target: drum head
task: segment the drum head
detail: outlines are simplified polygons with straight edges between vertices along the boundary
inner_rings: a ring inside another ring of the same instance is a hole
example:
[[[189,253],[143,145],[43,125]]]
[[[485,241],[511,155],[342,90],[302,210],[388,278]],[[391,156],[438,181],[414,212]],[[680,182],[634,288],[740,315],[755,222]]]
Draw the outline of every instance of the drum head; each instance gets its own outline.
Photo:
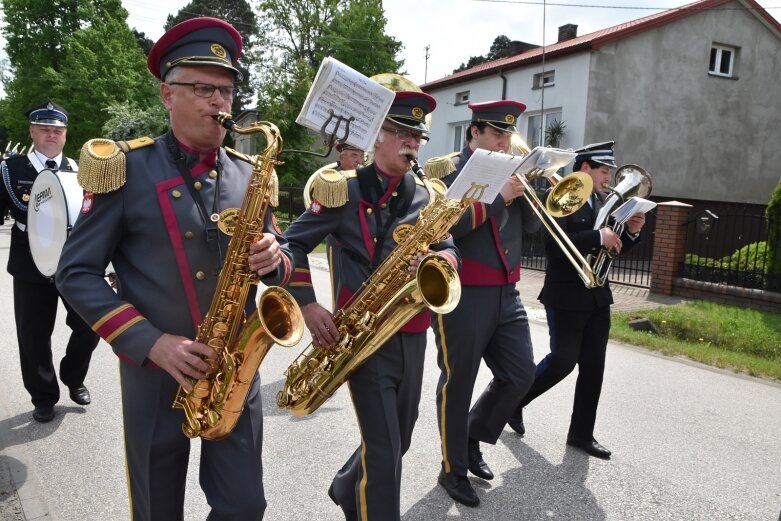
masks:
[[[28,204],[27,225],[28,237],[32,256],[38,270],[45,276],[50,277],[55,274],[61,252],[71,227],[79,213],[83,192],[75,181],[76,173],[66,172],[73,179],[62,177],[69,180],[62,184],[59,177],[50,170],[41,170],[33,184]]]

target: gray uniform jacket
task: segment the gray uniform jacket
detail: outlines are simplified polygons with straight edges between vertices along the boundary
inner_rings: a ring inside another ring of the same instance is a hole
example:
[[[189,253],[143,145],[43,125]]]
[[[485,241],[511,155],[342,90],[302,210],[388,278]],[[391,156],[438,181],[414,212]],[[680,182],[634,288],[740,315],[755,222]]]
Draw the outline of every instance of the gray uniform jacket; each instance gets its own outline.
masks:
[[[165,137],[158,137],[152,145],[127,152],[126,182],[120,189],[106,194],[87,194],[80,216],[63,250],[56,277],[58,289],[100,336],[107,341],[122,360],[138,365],[146,365],[148,352],[159,337],[165,333],[194,338],[198,326],[209,309],[221,268],[221,254],[226,253],[229,238],[218,231],[219,241],[207,241],[205,226],[167,147]],[[197,156],[186,153],[188,166],[207,210],[219,212],[228,208],[241,208],[252,166],[219,148],[215,155],[198,161]],[[284,260],[274,272],[262,278],[265,284],[285,284],[292,272],[291,256],[269,209],[265,214],[264,233],[274,234],[282,247]],[[104,282],[105,267],[110,261],[113,265],[122,290],[117,294]],[[247,305],[255,304],[251,294]]]
[[[357,170],[358,175],[379,176],[382,180],[383,194],[376,203],[367,201],[362,198],[358,177],[350,176],[347,181],[348,200],[343,206],[332,208],[323,207],[316,201],[284,232],[295,260],[296,269],[289,289],[301,306],[311,303],[316,301],[307,256],[323,239],[330,235],[341,245],[333,253],[340,268],[335,282],[336,308],[341,307],[356,292],[373,271],[372,262],[377,234],[377,223],[374,212],[380,212],[382,223],[386,223],[391,217],[392,199],[406,193],[413,197],[405,214],[392,222],[385,236],[379,258],[384,260],[397,245],[392,236],[395,228],[402,223],[414,224],[420,211],[429,201],[429,193],[411,171],[401,178],[392,178],[380,175],[373,164]],[[430,315],[427,309],[409,322],[401,331],[410,333],[425,331],[430,324]],[[441,242],[431,245],[431,249],[452,257],[457,262],[459,258],[451,237]]]
[[[458,222],[450,230],[463,259],[460,277],[462,285],[471,286],[487,286],[513,284],[520,280],[522,231],[535,232],[541,225],[539,219],[534,215],[528,204],[519,198],[506,205],[501,195],[498,195],[494,202],[489,205],[484,203],[476,202],[467,209]],[[452,184],[472,154],[468,144],[453,160],[456,170],[442,179],[448,187]]]

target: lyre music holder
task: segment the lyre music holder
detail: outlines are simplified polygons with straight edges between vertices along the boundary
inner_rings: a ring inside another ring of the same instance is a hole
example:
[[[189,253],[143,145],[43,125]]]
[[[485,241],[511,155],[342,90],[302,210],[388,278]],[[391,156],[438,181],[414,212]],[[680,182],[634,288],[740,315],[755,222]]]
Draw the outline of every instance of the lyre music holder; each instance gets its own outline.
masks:
[[[330,155],[337,141],[345,142],[349,135],[351,122],[355,120],[354,115],[347,118],[341,115],[335,115],[332,109],[328,109],[329,116],[325,121],[322,126],[319,133],[324,145],[328,148],[325,152],[319,153],[307,150],[287,149],[283,150],[280,156],[287,152],[291,152],[305,154],[325,158]],[[341,137],[337,138],[337,134],[344,121],[344,132]],[[329,134],[327,131],[328,125],[335,119],[333,130]]]

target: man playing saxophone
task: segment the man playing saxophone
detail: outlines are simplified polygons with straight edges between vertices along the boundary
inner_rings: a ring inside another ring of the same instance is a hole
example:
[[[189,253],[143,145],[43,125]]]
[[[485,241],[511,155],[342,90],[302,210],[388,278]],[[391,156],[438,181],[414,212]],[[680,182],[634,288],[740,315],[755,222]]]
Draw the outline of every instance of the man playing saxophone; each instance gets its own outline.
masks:
[[[336,308],[341,308],[361,290],[362,285],[394,250],[398,241],[397,231],[415,223],[421,211],[429,202],[430,192],[411,171],[410,158],[415,158],[428,133],[424,117],[435,108],[434,98],[418,92],[397,92],[374,145],[374,161],[371,165],[346,172],[329,171],[329,183],[320,178],[312,182],[312,205],[284,232],[296,262],[296,270],[289,289],[301,306],[305,321],[316,346],[333,346],[340,338],[331,313],[316,302],[307,256],[324,238],[331,236],[341,244],[334,251],[340,266],[335,281]],[[361,432],[361,444],[335,476],[328,491],[330,498],[341,507],[347,520],[400,520],[400,482],[402,457],[409,447],[418,412],[422,381],[427,329],[430,323],[430,312],[426,310],[410,320],[349,376],[347,381]],[[451,239],[430,245],[432,250],[456,267],[459,258]],[[410,265],[399,266],[401,270],[416,269],[414,260]]]
[[[119,357],[127,469],[132,520],[182,520],[190,441],[182,432],[183,413],[171,407],[179,385],[190,391],[189,379],[207,379],[216,353],[209,346],[192,340],[209,308],[230,238],[218,229],[224,210],[241,207],[253,167],[220,147],[226,132],[213,116],[229,110],[240,72],[234,67],[243,47],[239,32],[225,21],[207,17],[188,20],[171,28],[151,49],[147,67],[161,82],[159,90],[170,120],[170,132],[155,139],[145,138],[116,144],[108,140],[82,150],[85,196],[80,216],[63,251],[56,279],[59,290],[100,336],[110,343]],[[208,520],[261,520],[266,506],[262,480],[262,409],[259,380],[256,374],[237,426],[223,441],[201,443],[200,483],[211,509]],[[261,238],[250,245],[247,271],[255,271],[266,284],[284,284],[292,274],[291,256],[269,210],[263,215]],[[118,295],[103,280],[107,262],[112,262],[122,287]],[[248,314],[255,310],[252,288],[245,309]]]
[[[473,203],[450,230],[462,257],[461,283],[462,287],[461,301],[452,313],[435,315],[433,323],[438,349],[438,362],[441,372],[437,390],[437,411],[441,438],[442,468],[438,481],[453,499],[468,506],[478,506],[479,499],[467,476],[467,470],[486,480],[493,479],[493,474],[481,455],[479,442],[495,444],[516,404],[532,383],[534,365],[528,320],[516,284],[520,279],[521,239],[523,231],[533,232],[540,228],[540,223],[523,197],[524,186],[516,176],[510,176],[493,204]],[[425,168],[435,170],[438,163],[452,161],[455,170],[442,179],[449,187],[477,148],[509,153],[516,122],[526,106],[510,99],[485,103],[469,103],[473,118],[467,130],[467,144],[459,153],[429,161]],[[493,379],[470,409],[472,393],[482,358],[493,373]]]
[[[550,352],[536,367],[534,383],[508,422],[512,429],[523,436],[525,429],[522,413],[524,407],[566,377],[578,365],[579,369],[567,445],[576,447],[595,457],[609,459],[611,452],[596,441],[593,435],[598,403],[601,391],[610,326],[610,305],[614,301],[607,281],[603,287],[586,288],[573,267],[550,237],[546,237],[546,252],[548,259],[544,284],[539,299],[545,306],[550,336]],[[593,193],[587,204],[571,214],[558,220],[560,226],[582,254],[597,254],[602,247],[617,253],[630,249],[637,241],[646,218],[642,212],[629,218],[621,237],[608,227],[594,230],[595,219],[604,201],[603,189],[609,184],[615,164],[612,141],[590,145],[579,150],[573,165],[573,171],[583,171],[591,176],[593,183]]]

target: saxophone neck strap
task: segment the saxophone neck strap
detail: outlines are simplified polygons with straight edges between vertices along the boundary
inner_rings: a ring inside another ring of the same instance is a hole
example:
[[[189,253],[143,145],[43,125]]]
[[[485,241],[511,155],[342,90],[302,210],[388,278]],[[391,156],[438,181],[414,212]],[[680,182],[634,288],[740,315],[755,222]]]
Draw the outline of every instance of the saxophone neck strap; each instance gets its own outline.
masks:
[[[217,249],[219,254],[219,237],[218,233],[217,220],[210,217],[212,215],[217,215],[217,202],[219,198],[219,181],[220,177],[219,166],[219,160],[217,163],[218,174],[216,180],[215,192],[212,211],[211,214],[207,212],[204,201],[199,192],[195,187],[191,172],[187,166],[187,159],[180,149],[171,130],[166,133],[166,144],[177,168],[197,208],[206,233],[207,244],[213,249]]]
[[[357,171],[362,198],[373,205],[377,232],[374,253],[372,260],[372,270],[376,269],[382,261],[381,257],[386,236],[391,224],[408,211],[414,195],[415,185],[414,179],[407,175],[402,178],[398,191],[401,196],[393,198],[390,204],[390,217],[383,223],[381,213],[377,203],[384,193],[382,186],[373,168],[364,168]]]

